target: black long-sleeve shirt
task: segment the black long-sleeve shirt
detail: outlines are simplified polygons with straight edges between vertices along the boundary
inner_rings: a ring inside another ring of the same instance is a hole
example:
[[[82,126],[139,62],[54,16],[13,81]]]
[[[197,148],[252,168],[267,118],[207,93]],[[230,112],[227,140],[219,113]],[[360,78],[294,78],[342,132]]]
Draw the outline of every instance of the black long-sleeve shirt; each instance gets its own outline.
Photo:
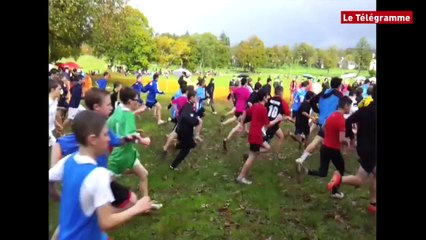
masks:
[[[194,108],[192,103],[189,102],[185,105],[184,105],[179,114],[179,117],[177,129],[177,134],[182,136],[193,137],[193,128],[199,124],[199,121],[197,116],[194,111]]]
[[[376,148],[376,105],[373,101],[369,106],[361,108],[351,115],[346,121],[346,136],[352,139],[355,137],[352,130],[352,124],[356,123],[358,124],[357,133],[357,149],[363,149]]]

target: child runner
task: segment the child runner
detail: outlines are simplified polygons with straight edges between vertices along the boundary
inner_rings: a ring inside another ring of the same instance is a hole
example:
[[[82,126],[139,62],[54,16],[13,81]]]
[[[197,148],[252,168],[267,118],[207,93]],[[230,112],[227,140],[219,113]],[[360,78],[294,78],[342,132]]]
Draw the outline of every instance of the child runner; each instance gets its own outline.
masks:
[[[306,88],[307,87],[309,83],[308,81],[305,81],[301,83],[301,87],[295,92],[293,96],[292,109],[292,115],[293,119],[295,118],[300,107],[303,101],[307,91]]]
[[[251,121],[248,139],[250,146],[250,150],[247,159],[244,164],[240,173],[236,180],[237,182],[245,184],[252,184],[252,182],[246,179],[247,175],[260,151],[261,152],[267,152],[270,148],[269,144],[264,141],[263,137],[262,128],[272,126],[282,120],[282,115],[277,115],[275,121],[269,122],[265,105],[269,98],[269,96],[266,89],[262,89],[258,92],[258,96],[261,100],[245,111],[240,121],[240,128],[243,129],[243,125],[245,117],[251,117]]]
[[[63,125],[64,130],[66,126],[73,120],[77,113],[85,109],[84,108],[80,103],[82,98],[82,84],[85,80],[82,78],[78,78],[78,82],[73,85],[70,90],[71,94],[71,98],[69,104],[68,117],[65,121]]]
[[[79,145],[78,152],[68,156],[61,160],[54,167],[49,170],[49,182],[63,181],[59,221],[60,228],[59,239],[64,240],[107,239],[108,237],[105,232],[110,230],[127,221],[139,214],[149,212],[152,207],[151,201],[149,197],[145,197],[137,201],[135,205],[124,211],[117,213],[111,204],[115,200],[110,187],[110,175],[107,169],[97,166],[96,158],[107,153],[109,139],[105,116],[91,111],[84,111],[76,116],[72,126],[72,130],[75,135]]]
[[[344,115],[350,112],[352,102],[349,97],[345,96],[339,100],[338,109],[337,111],[332,113],[327,119],[323,127],[324,135],[324,140],[320,150],[320,165],[318,170],[309,170],[308,173],[310,175],[322,177],[326,177],[328,172],[330,160],[342,177],[345,171],[345,164],[341,152],[347,145],[345,122]],[[339,192],[337,188],[333,188],[331,193],[333,198],[343,198],[345,194]]]
[[[291,120],[290,114],[290,110],[288,105],[283,98],[283,86],[277,85],[274,89],[275,96],[269,99],[265,106],[267,110],[267,115],[270,122],[273,122],[280,114],[281,117],[286,116],[286,119]],[[269,143],[272,138],[276,135],[278,139],[274,147],[276,157],[279,159],[283,159],[279,154],[280,147],[284,138],[284,135],[280,127],[280,121],[275,124],[267,128],[264,140]]]
[[[315,117],[311,116],[310,114],[311,108],[310,101],[315,95],[314,93],[310,91],[306,93],[304,100],[299,109],[296,115],[295,129],[295,133],[290,135],[295,141],[299,142],[299,150],[304,143],[306,149],[307,145],[307,141],[310,133],[310,129],[309,122],[310,119],[315,120]]]
[[[247,78],[243,77],[241,81],[241,86],[233,90],[233,95],[236,99],[236,102],[234,116],[221,123],[221,127],[222,127],[227,124],[235,121],[242,115],[245,109],[248,100],[250,96],[250,92],[246,86],[247,82]]]
[[[158,81],[159,75],[160,74],[156,73],[153,76],[153,81],[152,81],[145,86],[142,90],[142,92],[146,93],[147,91],[148,93],[146,100],[146,106],[150,109],[154,107],[154,115],[157,119],[157,124],[160,125],[164,123],[165,123],[161,118],[161,104],[157,101],[156,96],[158,94],[164,94],[164,92],[160,91],[158,87]]]
[[[341,184],[357,187],[368,184],[370,192],[370,203],[368,209],[369,213],[376,213],[376,207],[376,146],[376,105],[374,102],[360,109],[349,117],[346,121],[346,136],[351,139],[352,147],[354,144],[354,135],[352,131],[352,124],[358,124],[357,139],[357,143],[356,147],[359,158],[360,166],[356,175],[342,176],[339,172],[335,172],[328,186],[328,190],[338,189]]]
[[[60,96],[60,90],[61,88],[58,82],[52,79],[49,79],[49,147],[51,147],[56,141],[56,137],[54,136],[54,132],[56,128],[56,125],[58,125],[56,120],[57,112],[58,99]]]
[[[170,166],[170,169],[174,170],[178,170],[179,165],[185,158],[189,154],[190,150],[196,146],[194,139],[194,128],[202,122],[201,118],[197,116],[194,110],[194,105],[196,102],[195,91],[190,90],[187,94],[187,102],[182,108],[180,112],[179,111],[178,124],[176,130],[178,142],[176,148],[180,150],[178,154]]]
[[[114,86],[113,91],[111,95],[111,100],[112,110],[110,115],[112,115],[115,109],[118,105],[119,103],[118,99],[119,91],[121,90],[122,86],[120,83],[114,83],[113,88]]]
[[[138,74],[136,78],[136,82],[132,85],[132,87],[137,93],[138,99],[138,101],[141,105],[143,102],[143,100],[141,98],[141,93],[143,89],[142,79],[142,75],[140,74]]]
[[[139,160],[139,154],[134,143],[131,143],[126,145],[114,148],[109,157],[108,169],[116,176],[121,176],[126,170],[132,170],[140,178],[139,189],[143,196],[148,196],[148,172]],[[127,87],[120,90],[120,100],[122,104],[121,108],[117,108],[113,115],[108,120],[108,126],[112,131],[115,134],[122,137],[130,135],[137,135],[136,120],[133,111],[138,109],[139,105],[136,92],[131,88]],[[150,139],[146,137],[141,139],[142,144],[148,146],[150,143]]]
[[[175,126],[174,126],[172,131],[167,137],[166,143],[163,147],[162,156],[163,156],[167,155],[167,151],[170,145],[175,138],[176,140],[177,135],[176,130],[178,124],[179,112],[181,112],[182,108],[187,104],[188,100],[187,94],[188,88],[185,83],[183,83],[180,88],[181,94],[180,96],[174,99],[171,103],[173,107],[174,110],[175,108],[175,118],[171,121],[175,122]]]
[[[104,72],[103,74],[103,78],[100,79],[96,81],[96,82],[98,86],[98,88],[103,89],[101,90],[106,90],[107,84],[110,77],[110,74],[108,72]]]
[[[211,78],[209,83],[206,88],[206,90],[209,96],[209,100],[208,104],[211,108],[212,112],[212,114],[216,115],[217,113],[214,107],[214,93],[215,87],[214,78]]]

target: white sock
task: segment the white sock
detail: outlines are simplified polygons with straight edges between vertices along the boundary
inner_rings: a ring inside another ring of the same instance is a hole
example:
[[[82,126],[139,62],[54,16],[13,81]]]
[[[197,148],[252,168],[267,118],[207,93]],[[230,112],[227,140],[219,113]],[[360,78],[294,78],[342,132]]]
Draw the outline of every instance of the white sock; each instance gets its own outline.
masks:
[[[308,157],[311,155],[309,152],[303,152],[302,156],[300,158],[302,162],[303,163],[306,159]]]

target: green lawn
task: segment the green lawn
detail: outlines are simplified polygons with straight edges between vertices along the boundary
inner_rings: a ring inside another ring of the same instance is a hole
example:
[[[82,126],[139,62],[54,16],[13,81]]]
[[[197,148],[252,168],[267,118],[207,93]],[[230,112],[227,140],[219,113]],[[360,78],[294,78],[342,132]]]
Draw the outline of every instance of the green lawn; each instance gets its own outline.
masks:
[[[243,163],[242,154],[248,152],[247,137],[236,136],[229,144],[229,150],[226,154],[222,152],[221,142],[232,126],[227,126],[221,134],[218,126],[220,115],[231,108],[229,104],[217,103],[219,115],[215,116],[208,111],[205,116],[203,133],[204,142],[196,147],[182,164],[180,173],[172,171],[168,168],[176,153],[170,153],[166,159],[158,159],[157,157],[165,140],[165,135],[172,130],[172,123],[160,127],[156,125],[151,111],[144,113],[136,125],[152,138],[152,145],[148,148],[140,147],[141,161],[149,171],[149,185],[151,197],[165,205],[162,209],[148,216],[137,217],[110,234],[115,240],[165,239],[169,240],[180,239],[299,239],[376,239],[376,219],[367,212],[368,192],[366,188],[355,189],[347,186],[341,187],[346,197],[340,200],[331,199],[326,189],[326,185],[334,168],[330,169],[328,177],[323,179],[306,176],[302,185],[295,180],[294,161],[301,153],[296,144],[289,139],[284,142],[282,149],[285,160],[273,159],[272,155],[266,154],[254,166],[249,177],[254,183],[250,186],[237,185],[234,180]],[[52,233],[57,224],[58,216],[58,203],[49,202],[49,232]],[[357,157],[353,152],[345,156],[348,173],[355,173],[358,167]],[[138,192],[137,178],[133,176],[124,176],[118,181]],[[315,153],[308,162],[308,167],[317,168],[319,164],[319,154]],[[282,130],[294,130],[293,124],[282,124]],[[163,106],[167,105],[168,96],[161,99]],[[167,111],[163,109],[163,116],[167,117]]]

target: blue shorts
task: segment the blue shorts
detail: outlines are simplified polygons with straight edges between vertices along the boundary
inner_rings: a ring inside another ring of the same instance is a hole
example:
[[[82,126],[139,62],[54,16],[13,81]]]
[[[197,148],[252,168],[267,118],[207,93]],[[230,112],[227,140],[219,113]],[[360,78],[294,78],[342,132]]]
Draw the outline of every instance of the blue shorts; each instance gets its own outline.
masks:
[[[146,106],[149,108],[152,108],[157,102],[157,101],[153,102],[146,102]]]

